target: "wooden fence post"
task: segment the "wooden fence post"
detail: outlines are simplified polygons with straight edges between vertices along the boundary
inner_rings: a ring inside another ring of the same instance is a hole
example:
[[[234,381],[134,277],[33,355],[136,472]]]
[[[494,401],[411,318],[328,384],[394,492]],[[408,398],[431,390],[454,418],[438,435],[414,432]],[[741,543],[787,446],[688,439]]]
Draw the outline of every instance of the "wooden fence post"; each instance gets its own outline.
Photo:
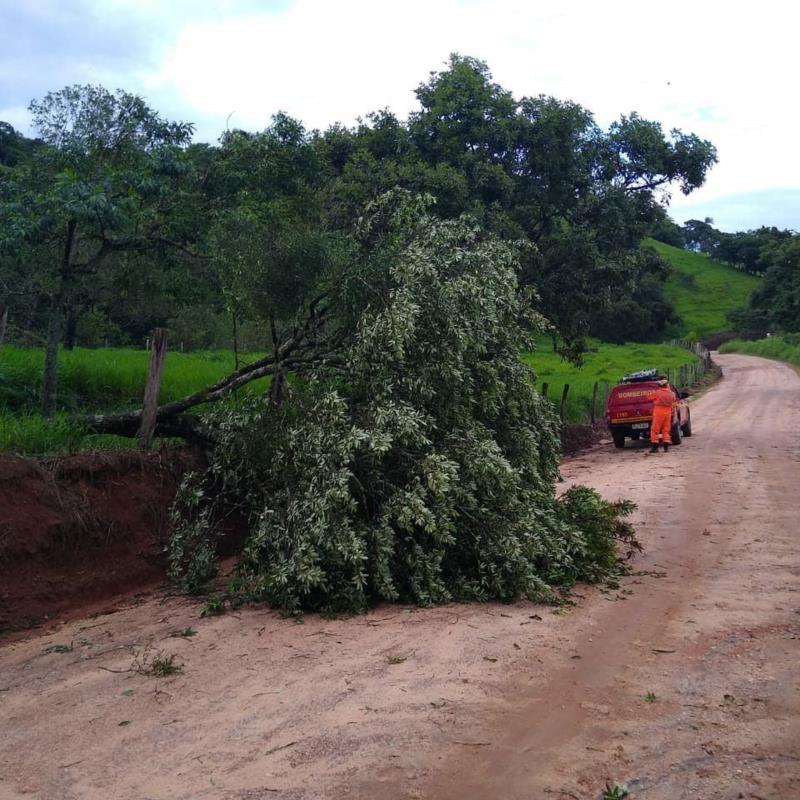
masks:
[[[596,405],[598,390],[598,383],[599,382],[595,381],[593,388],[591,404],[591,424],[594,425],[596,421]]]
[[[569,390],[569,384],[565,384],[562,394],[560,408],[560,418],[563,422],[565,414],[566,403]]]
[[[541,393],[542,397],[547,398],[549,386],[549,382],[543,382],[542,384]]]
[[[144,396],[141,424],[138,433],[138,443],[140,448],[148,448],[151,444],[156,424],[156,415],[161,381],[167,348],[167,341],[166,330],[161,328],[155,328],[150,355],[148,373]]]

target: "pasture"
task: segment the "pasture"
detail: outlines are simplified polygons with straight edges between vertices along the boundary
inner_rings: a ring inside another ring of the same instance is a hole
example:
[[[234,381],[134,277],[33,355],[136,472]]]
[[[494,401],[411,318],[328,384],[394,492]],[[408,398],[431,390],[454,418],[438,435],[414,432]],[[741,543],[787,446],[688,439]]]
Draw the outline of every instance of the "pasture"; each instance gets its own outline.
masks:
[[[132,446],[132,440],[122,437],[88,434],[74,418],[83,413],[119,411],[140,406],[147,371],[148,354],[145,350],[79,348],[61,353],[59,373],[59,411],[52,422],[47,423],[39,413],[44,354],[42,349],[21,349],[7,346],[0,349],[0,451],[31,455],[53,454],[83,450],[123,448]],[[535,351],[523,354],[523,361],[536,372],[538,386],[548,382],[548,396],[559,405],[565,383],[570,386],[565,412],[565,420],[579,422],[589,419],[594,382],[607,381],[612,384],[627,372],[651,367],[663,370],[675,370],[696,360],[688,350],[670,345],[632,343],[624,345],[593,343],[582,367],[576,367],[555,354],[548,340],[542,339]],[[231,350],[186,353],[168,352],[161,390],[161,403],[178,399],[218,380],[234,369],[234,356]],[[267,378],[248,385],[246,392],[264,391]],[[241,359],[254,361],[260,354],[248,354]]]

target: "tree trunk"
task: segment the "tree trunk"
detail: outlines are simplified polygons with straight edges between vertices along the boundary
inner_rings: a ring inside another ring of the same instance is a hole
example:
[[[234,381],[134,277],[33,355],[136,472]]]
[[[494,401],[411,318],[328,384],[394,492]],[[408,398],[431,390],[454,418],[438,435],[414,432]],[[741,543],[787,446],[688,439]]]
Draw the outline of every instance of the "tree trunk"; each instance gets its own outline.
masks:
[[[7,321],[8,313],[8,307],[4,304],[0,302],[0,348],[3,345]]]
[[[64,336],[64,349],[70,351],[74,349],[76,342],[78,315],[78,310],[71,306],[67,312]]]
[[[271,401],[274,405],[279,406],[282,404],[284,398],[285,382],[285,375],[283,369],[279,369],[274,376],[269,389],[269,396]]]
[[[45,419],[52,419],[56,410],[57,394],[59,344],[62,338],[63,327],[62,323],[63,305],[71,279],[73,246],[75,238],[76,226],[76,220],[70,220],[67,225],[67,232],[60,273],[61,282],[59,290],[52,301],[49,314],[47,343],[46,348],[43,384],[42,405],[42,413]]]
[[[21,326],[25,331],[29,331],[33,328],[34,322],[40,306],[40,300],[38,296],[35,296],[27,311],[27,314],[24,322]]]
[[[42,400],[42,415],[49,420],[53,418],[56,409],[57,397],[58,365],[58,352],[62,334],[62,311],[60,302],[55,301],[51,307],[48,324],[48,330],[45,359]]]
[[[154,332],[153,342],[150,357],[148,375],[145,390],[140,428],[138,432],[138,442],[140,448],[148,448],[151,444],[156,425],[160,385],[167,349],[167,341],[166,330],[157,327]]]

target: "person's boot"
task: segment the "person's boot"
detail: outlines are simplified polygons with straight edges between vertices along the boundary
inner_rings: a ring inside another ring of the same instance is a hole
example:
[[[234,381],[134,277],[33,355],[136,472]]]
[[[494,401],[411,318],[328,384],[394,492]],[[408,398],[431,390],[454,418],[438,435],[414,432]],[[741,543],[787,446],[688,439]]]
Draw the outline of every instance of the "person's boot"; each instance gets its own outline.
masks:
[[[652,444],[649,452],[652,453],[657,453],[658,451],[658,445],[656,444]]]
[[[668,452],[669,445],[667,443],[663,443],[662,445],[664,453]]]

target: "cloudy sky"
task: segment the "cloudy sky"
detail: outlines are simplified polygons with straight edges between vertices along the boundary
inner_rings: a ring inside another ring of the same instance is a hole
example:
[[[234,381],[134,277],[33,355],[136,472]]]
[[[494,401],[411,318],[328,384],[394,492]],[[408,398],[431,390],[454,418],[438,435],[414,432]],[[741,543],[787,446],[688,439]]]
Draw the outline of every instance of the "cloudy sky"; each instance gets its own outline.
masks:
[[[800,230],[800,162],[795,145],[800,122],[797,47],[800,5],[782,0],[751,2],[587,0],[405,0],[401,3],[377,0],[0,0],[0,118],[29,133],[28,101],[71,83],[98,83],[143,94],[164,116],[195,122],[198,140],[215,141],[230,114],[231,126],[262,129],[279,108],[320,129],[336,121],[349,124],[370,111],[387,106],[403,117],[416,106],[413,88],[442,65],[452,51],[488,61],[496,80],[519,96],[544,93],[583,104],[603,126],[633,110],[670,128],[678,127],[712,140],[721,158],[704,187],[686,198],[675,192],[670,211],[677,221],[710,215],[721,229],[736,230],[771,224]]]

